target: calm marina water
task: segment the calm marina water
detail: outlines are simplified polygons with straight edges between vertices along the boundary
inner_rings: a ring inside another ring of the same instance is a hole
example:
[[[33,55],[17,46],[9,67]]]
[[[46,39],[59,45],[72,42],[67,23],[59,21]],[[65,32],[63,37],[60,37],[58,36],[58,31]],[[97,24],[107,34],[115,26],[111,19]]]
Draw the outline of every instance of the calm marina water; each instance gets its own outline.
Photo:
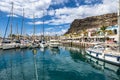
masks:
[[[33,51],[33,49],[24,49],[12,50],[0,51],[0,80],[120,80],[120,67],[109,64],[95,59],[85,54],[84,50],[76,48],[66,47],[60,47],[59,49],[55,49],[47,48],[43,50],[38,48],[37,49]]]

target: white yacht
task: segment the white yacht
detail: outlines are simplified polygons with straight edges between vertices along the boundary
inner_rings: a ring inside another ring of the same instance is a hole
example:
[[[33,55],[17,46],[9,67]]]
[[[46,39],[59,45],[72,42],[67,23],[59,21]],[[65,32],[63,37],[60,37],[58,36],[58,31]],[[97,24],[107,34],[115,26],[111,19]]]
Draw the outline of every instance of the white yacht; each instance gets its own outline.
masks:
[[[58,40],[50,40],[49,45],[50,47],[54,48],[58,48],[60,44]]]
[[[16,45],[13,43],[9,43],[11,44],[4,44],[2,47],[3,50],[12,49],[16,48]]]
[[[19,45],[21,49],[26,48],[27,48],[26,44],[21,44]]]
[[[12,43],[10,40],[6,40],[2,42],[2,48],[3,50],[12,49],[16,48],[16,43]]]
[[[9,35],[10,39],[5,39],[6,33],[7,33],[7,30],[5,31],[4,37],[2,42],[2,48],[3,50],[6,50],[6,49],[13,49],[13,48],[16,48],[16,43],[13,42],[12,34],[14,34],[12,32],[13,23],[12,22],[13,22],[13,19],[12,18],[13,18],[13,16],[11,16],[9,17],[11,21],[11,23],[10,23],[10,36]],[[13,15],[13,3],[12,3],[12,8],[11,9],[10,15]],[[10,21],[9,21],[10,22]],[[8,25],[9,26],[9,25]],[[7,28],[6,29],[7,29]]]
[[[19,45],[21,49],[26,48],[27,48],[27,42],[24,41],[26,40],[21,40],[20,43],[20,45]]]
[[[119,65],[120,67],[120,54],[108,48],[108,45],[107,47],[100,45],[94,45],[96,46],[86,49],[87,54],[93,57],[107,62],[112,64]]]

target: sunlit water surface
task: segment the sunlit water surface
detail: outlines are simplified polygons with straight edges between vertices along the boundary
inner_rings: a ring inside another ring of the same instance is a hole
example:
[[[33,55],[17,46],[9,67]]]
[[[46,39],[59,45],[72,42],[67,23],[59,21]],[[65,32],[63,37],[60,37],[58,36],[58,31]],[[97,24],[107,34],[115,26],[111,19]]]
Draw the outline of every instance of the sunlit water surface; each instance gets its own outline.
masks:
[[[58,49],[53,49],[49,48],[43,49],[38,48],[34,50],[32,49],[28,49],[8,50],[4,51],[0,50],[0,80],[120,80],[120,67],[108,64],[97,60],[85,54],[84,50],[76,48],[66,47],[61,47]]]

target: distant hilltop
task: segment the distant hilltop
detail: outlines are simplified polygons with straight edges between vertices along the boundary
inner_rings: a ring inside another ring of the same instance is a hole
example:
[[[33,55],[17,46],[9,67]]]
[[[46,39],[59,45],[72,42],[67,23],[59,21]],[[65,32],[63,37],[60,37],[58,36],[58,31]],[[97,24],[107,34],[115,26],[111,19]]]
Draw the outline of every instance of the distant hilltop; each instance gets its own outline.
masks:
[[[69,29],[68,30],[65,34],[76,33],[78,33],[85,29],[96,28],[98,28],[104,26],[110,26],[118,24],[117,23],[117,13],[110,13],[108,14],[101,15],[99,16],[95,16],[89,17],[82,19],[75,19],[71,24]]]

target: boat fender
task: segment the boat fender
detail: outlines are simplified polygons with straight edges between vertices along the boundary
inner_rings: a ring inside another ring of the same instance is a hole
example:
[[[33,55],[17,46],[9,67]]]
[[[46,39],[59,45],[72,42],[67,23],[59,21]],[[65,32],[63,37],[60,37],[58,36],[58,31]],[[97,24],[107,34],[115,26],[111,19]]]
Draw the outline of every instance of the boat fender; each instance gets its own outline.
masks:
[[[98,53],[97,52],[96,57],[98,57]]]
[[[120,61],[120,57],[117,57],[117,61]]]
[[[91,51],[89,51],[90,53],[91,55]]]

